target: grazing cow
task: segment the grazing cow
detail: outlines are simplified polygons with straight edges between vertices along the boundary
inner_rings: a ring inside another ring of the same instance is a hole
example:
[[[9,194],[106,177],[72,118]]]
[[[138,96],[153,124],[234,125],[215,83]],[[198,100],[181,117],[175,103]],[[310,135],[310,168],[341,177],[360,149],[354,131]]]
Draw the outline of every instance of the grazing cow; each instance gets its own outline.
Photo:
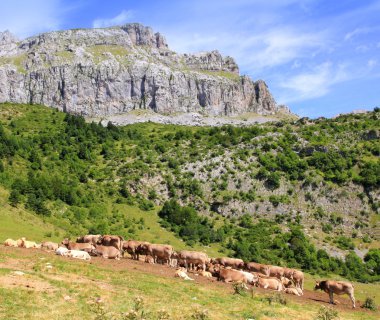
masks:
[[[35,243],[37,242],[31,241],[27,241],[25,237],[22,237],[21,240],[21,247],[26,248],[40,248],[41,246],[42,245]]]
[[[122,251],[122,244],[124,240],[123,237],[115,235],[102,235],[97,242],[98,245],[108,246],[112,246],[121,251]]]
[[[66,255],[68,252],[70,250],[65,247],[60,247],[56,249],[55,252],[57,255],[66,256]]]
[[[68,251],[65,255],[65,256],[74,258],[84,260],[91,260],[91,258],[88,252],[83,251],[79,250],[68,250]]]
[[[177,269],[175,273],[175,277],[178,277],[185,280],[195,280],[191,278],[187,275],[187,270],[184,268],[180,268],[178,269]]]
[[[58,243],[50,242],[51,241],[46,241],[41,243],[41,248],[43,249],[50,250],[54,251],[58,249]]]
[[[113,259],[120,260],[121,254],[121,253],[119,250],[112,246],[107,246],[97,245],[96,248],[91,251],[92,254],[96,256],[100,256],[106,259]]]
[[[352,304],[353,308],[355,308],[354,287],[352,283],[341,281],[326,280],[322,281],[316,281],[316,284],[314,290],[322,290],[329,294],[330,302],[330,304],[334,304],[333,295],[334,293],[339,295],[346,294],[350,297]]]
[[[138,248],[139,252],[144,252],[145,255],[154,257],[153,258],[154,263],[157,263],[157,260],[160,259],[169,265],[171,265],[171,258],[173,251],[173,247],[170,245],[154,244],[146,243],[142,243]]]
[[[6,239],[4,243],[4,246],[17,247],[18,247],[18,243],[17,240],[10,239]]]
[[[284,267],[284,272],[283,276],[293,281],[294,285],[302,290],[304,289],[304,276],[303,272],[295,269],[285,268]]]
[[[148,255],[146,255],[145,259],[145,263],[152,264],[154,264],[154,260],[152,256]]]
[[[270,266],[267,265],[254,262],[248,262],[250,263],[246,263],[245,267],[248,271],[260,273],[264,275],[269,276],[269,272]]]
[[[65,246],[70,250],[78,250],[85,251],[89,252],[95,248],[91,243],[82,243],[70,242],[69,239],[66,238],[60,243]]]
[[[226,269],[222,268],[219,270],[219,274],[218,279],[220,281],[227,282],[225,283],[233,282],[248,283],[248,281],[246,275],[241,272],[242,271],[231,269]]]
[[[212,259],[212,263],[221,265],[225,267],[230,267],[234,269],[243,269],[245,265],[243,260],[241,259],[225,257],[220,258]]]
[[[186,270],[187,268],[188,270],[188,266],[194,270],[196,266],[201,265],[203,271],[206,271],[206,263],[207,263],[211,262],[206,253],[194,251],[191,251],[183,250],[178,253],[178,258],[179,260],[184,262]]]
[[[78,237],[76,240],[77,243],[90,243],[94,245],[95,246],[101,237],[101,235],[99,234],[97,235],[87,235]]]
[[[283,290],[283,286],[281,281],[279,279],[271,277],[263,277],[258,274],[258,276],[254,281],[254,285],[261,288],[274,290],[278,291],[282,291]]]
[[[269,272],[268,276],[278,278],[276,279],[281,279],[284,275],[284,269],[283,267],[275,266],[269,266]]]
[[[126,251],[130,254],[133,260],[139,260],[140,251],[138,249],[141,244],[145,242],[133,240],[129,240],[127,241],[123,241],[122,243],[122,247],[123,253]]]
[[[293,283],[294,281],[295,286],[301,288],[302,291],[304,288],[304,274],[303,272],[298,270],[294,270],[292,277]]]
[[[298,296],[302,296],[303,295],[303,291],[299,288],[285,288],[284,291],[285,293],[294,295]]]

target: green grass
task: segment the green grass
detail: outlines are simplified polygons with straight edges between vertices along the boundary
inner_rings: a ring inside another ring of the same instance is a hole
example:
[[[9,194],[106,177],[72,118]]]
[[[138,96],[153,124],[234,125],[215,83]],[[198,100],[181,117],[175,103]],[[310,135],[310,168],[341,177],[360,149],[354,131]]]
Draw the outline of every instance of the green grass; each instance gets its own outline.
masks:
[[[232,294],[233,290],[230,286],[221,286],[210,283],[185,282],[170,276],[148,273],[129,264],[122,267],[112,267],[117,262],[111,261],[105,264],[100,264],[96,261],[89,263],[58,257],[35,250],[30,251],[15,249],[10,253],[0,246],[0,260],[2,264],[0,270],[0,318],[7,319],[95,319],[94,307],[91,303],[97,298],[101,298],[104,312],[110,315],[118,316],[132,309],[135,297],[140,297],[143,302],[143,309],[148,315],[144,319],[157,319],[156,315],[161,310],[165,309],[172,319],[191,319],[190,315],[196,310],[208,310],[209,319],[283,319],[304,320],[313,319],[317,313],[321,304],[309,300],[303,301],[295,300],[288,296],[286,305],[275,303],[270,306],[264,297],[274,295],[273,291],[266,294],[256,292],[252,295],[242,296]],[[370,320],[378,319],[379,313],[358,311],[354,312],[338,310],[341,319],[350,320],[363,319]],[[11,272],[19,268],[28,273],[20,278],[21,286],[6,285],[6,279],[15,279]],[[47,270],[45,266],[48,261],[53,265],[53,270]],[[29,288],[25,288],[25,284],[30,284]],[[104,317],[97,319],[108,319]]]
[[[22,237],[39,242],[43,240],[58,241],[62,240],[64,233],[63,231],[49,223],[45,222],[41,219],[28,211],[21,208],[14,208],[7,204],[8,192],[0,186],[0,244],[9,237],[15,240]]]

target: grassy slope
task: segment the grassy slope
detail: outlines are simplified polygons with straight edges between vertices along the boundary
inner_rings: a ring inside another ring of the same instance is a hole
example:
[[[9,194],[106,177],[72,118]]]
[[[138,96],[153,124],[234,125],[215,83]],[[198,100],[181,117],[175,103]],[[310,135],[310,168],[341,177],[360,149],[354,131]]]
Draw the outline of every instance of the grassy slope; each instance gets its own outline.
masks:
[[[48,222],[28,211],[21,208],[14,208],[7,204],[8,193],[4,188],[0,187],[0,241],[10,238],[17,239],[23,236],[36,241],[48,240],[55,241],[61,241],[66,233]],[[165,243],[173,245],[177,250],[186,249],[191,249],[183,241],[179,239],[172,233],[163,228],[159,224],[159,218],[157,214],[158,209],[152,210],[148,212],[139,209],[135,207],[122,204],[110,205],[109,210],[116,209],[124,213],[129,218],[138,221],[141,217],[145,221],[144,226],[140,229],[136,227],[136,239],[157,243]],[[212,246],[206,247],[198,245],[192,249],[204,251],[212,256],[221,255],[217,252],[220,248],[216,243]]]
[[[305,320],[314,318],[320,307],[320,303],[295,301],[289,297],[286,306],[276,303],[269,305],[261,293],[255,293],[253,297],[249,295],[245,297],[233,295],[230,287],[213,285],[203,283],[185,282],[174,278],[142,272],[130,266],[126,269],[118,270],[111,268],[115,261],[105,264],[80,262],[32,250],[27,252],[21,249],[6,250],[0,246],[0,283],[6,283],[10,277],[14,283],[17,277],[11,275],[12,271],[21,269],[26,273],[20,281],[19,286],[9,285],[0,286],[0,317],[6,319],[94,319],[95,315],[90,310],[89,302],[100,296],[104,302],[105,310],[118,314],[129,311],[133,304],[133,299],[138,296],[142,298],[146,306],[144,311],[155,312],[164,309],[171,315],[171,319],[190,319],[190,315],[197,309],[208,310],[211,319],[282,319]],[[339,310],[340,319],[350,320],[363,319],[369,320],[378,319],[378,313],[358,311],[354,312]],[[48,261],[53,265],[53,270],[46,270],[45,266]],[[30,283],[33,288],[25,289],[25,283]],[[66,302],[64,296],[68,296],[72,299]],[[100,319],[109,319],[104,316]],[[144,319],[156,319],[147,317]]]
[[[1,242],[8,238],[17,239],[23,236],[36,241],[48,240],[55,241],[62,239],[64,232],[58,228],[44,221],[28,211],[21,208],[14,208],[7,204],[8,192],[0,186],[0,240]]]

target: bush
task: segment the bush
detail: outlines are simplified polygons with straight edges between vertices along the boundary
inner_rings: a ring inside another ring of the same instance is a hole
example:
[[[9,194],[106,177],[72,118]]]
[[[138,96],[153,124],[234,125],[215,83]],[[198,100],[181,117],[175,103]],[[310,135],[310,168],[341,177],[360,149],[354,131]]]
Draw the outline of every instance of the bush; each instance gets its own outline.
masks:
[[[364,302],[362,306],[362,308],[365,308],[373,311],[377,311],[377,307],[375,302],[373,298],[369,297],[367,297]]]
[[[319,309],[319,310],[315,318],[313,319],[318,320],[331,320],[339,318],[338,316],[338,312],[335,310],[334,309],[323,306]]]

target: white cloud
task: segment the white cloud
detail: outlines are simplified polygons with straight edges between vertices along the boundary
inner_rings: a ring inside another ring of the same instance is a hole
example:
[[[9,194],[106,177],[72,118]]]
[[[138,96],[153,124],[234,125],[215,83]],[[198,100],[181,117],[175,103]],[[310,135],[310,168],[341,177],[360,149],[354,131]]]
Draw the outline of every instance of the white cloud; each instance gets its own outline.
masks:
[[[352,31],[346,34],[345,33],[344,39],[345,41],[350,40],[359,35],[366,34],[370,32],[371,30],[368,28],[357,28]]]
[[[67,12],[68,8],[64,6],[61,0],[14,0],[10,1],[0,1],[0,31],[8,30],[21,38],[32,35],[37,33],[59,29],[62,23],[63,15]]]
[[[378,63],[378,61],[374,59],[370,59],[369,61],[368,59],[367,66],[371,69],[377,65]]]
[[[328,93],[333,85],[348,80],[349,76],[346,71],[346,67],[344,65],[336,66],[329,62],[324,62],[308,72],[304,72],[290,78],[280,84],[282,88],[286,89],[286,95],[279,99],[287,103],[306,100],[323,96]]]
[[[121,25],[129,21],[132,17],[133,16],[132,11],[122,10],[119,14],[114,17],[106,19],[97,19],[93,21],[93,27],[96,28],[101,28],[119,25]]]

